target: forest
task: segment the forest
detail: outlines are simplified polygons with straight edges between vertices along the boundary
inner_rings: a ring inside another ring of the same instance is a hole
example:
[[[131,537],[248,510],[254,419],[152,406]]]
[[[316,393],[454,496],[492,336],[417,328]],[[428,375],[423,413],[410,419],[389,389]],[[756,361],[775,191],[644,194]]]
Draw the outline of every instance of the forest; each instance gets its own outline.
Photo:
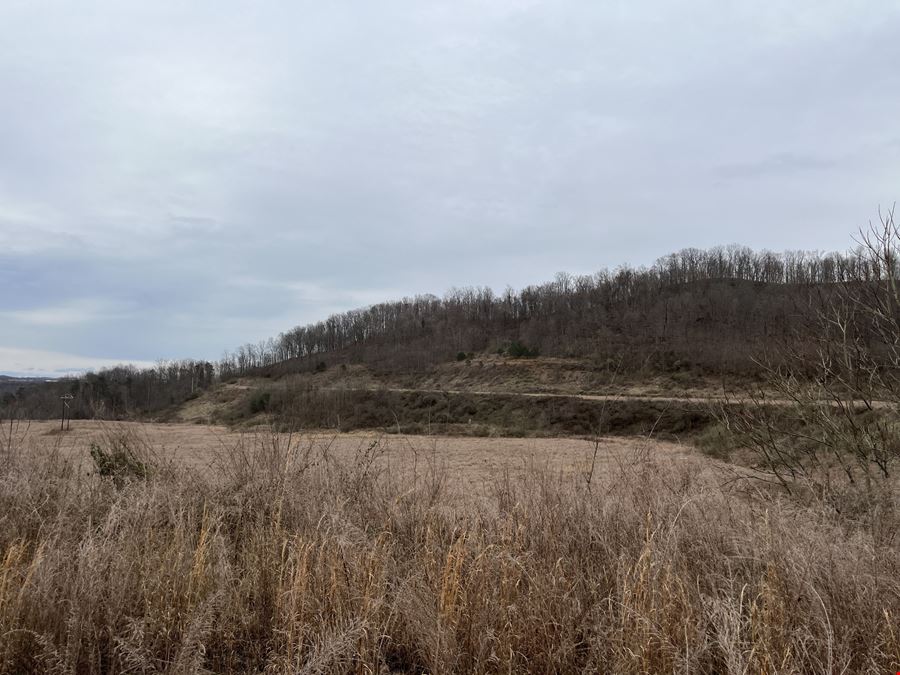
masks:
[[[274,337],[238,347],[215,362],[196,360],[161,361],[153,368],[117,367],[5,393],[0,401],[8,413],[38,418],[58,415],[60,394],[74,394],[72,416],[114,419],[158,411],[190,399],[217,382],[253,375],[277,376],[360,362],[373,369],[417,373],[467,353],[490,352],[516,356],[540,355],[589,359],[594,364],[646,374],[689,368],[708,374],[754,375],[762,353],[787,340],[796,346],[811,329],[808,324],[817,307],[827,305],[832,288],[838,283],[868,283],[883,278],[880,261],[860,249],[846,253],[756,251],[737,245],[703,250],[689,248],[661,258],[649,268],[622,267],[589,275],[557,274],[552,281],[498,294],[488,287],[451,288],[442,298],[426,294],[339,313],[315,324],[294,327]]]

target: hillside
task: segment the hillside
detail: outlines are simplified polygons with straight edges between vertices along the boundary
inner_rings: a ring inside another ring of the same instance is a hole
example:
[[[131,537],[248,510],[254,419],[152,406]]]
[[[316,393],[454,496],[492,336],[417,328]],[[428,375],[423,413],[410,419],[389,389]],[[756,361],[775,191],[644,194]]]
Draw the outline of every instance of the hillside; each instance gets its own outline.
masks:
[[[72,393],[74,417],[122,418],[177,415],[176,407],[230,381],[261,378],[279,382],[297,375],[314,376],[309,385],[317,388],[447,390],[507,393],[594,393],[625,385],[651,396],[655,390],[689,398],[692,391],[733,387],[759,377],[761,355],[777,364],[784,356],[781,346],[804,350],[815,340],[815,329],[808,325],[818,308],[826,305],[838,281],[868,274],[871,262],[858,255],[754,252],[740,246],[707,250],[688,249],[661,259],[651,268],[621,268],[588,276],[559,275],[551,282],[497,295],[488,288],[451,289],[444,297],[416,296],[334,315],[319,323],[296,327],[259,343],[244,345],[215,363],[195,360],[168,361],[153,369],[115,368],[30,389],[6,405],[32,417],[54,417],[60,393]]]

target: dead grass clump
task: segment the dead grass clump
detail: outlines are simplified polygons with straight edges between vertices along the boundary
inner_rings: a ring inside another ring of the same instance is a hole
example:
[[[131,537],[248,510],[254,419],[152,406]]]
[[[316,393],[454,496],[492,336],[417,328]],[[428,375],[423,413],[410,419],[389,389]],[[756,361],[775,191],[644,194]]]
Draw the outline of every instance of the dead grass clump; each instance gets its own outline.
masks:
[[[892,672],[900,668],[900,558],[889,540],[834,515],[773,497],[721,488],[706,463],[659,463],[646,459],[624,464],[608,479],[587,483],[580,477],[539,468],[500,477],[482,499],[450,500],[433,468],[401,474],[390,469],[377,441],[362,439],[354,457],[339,456],[305,438],[258,434],[224,447],[212,472],[160,471],[148,453],[146,476],[117,485],[46,448],[3,464],[0,482],[0,672],[342,673],[657,672]]]

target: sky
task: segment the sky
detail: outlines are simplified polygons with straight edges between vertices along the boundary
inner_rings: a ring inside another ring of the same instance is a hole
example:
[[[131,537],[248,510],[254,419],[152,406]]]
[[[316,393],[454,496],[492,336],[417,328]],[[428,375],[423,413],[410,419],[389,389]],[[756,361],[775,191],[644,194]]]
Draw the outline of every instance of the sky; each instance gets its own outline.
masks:
[[[453,286],[519,287],[552,279],[556,272],[589,273],[627,263],[641,266],[677,249],[736,243],[767,249],[846,250],[854,232],[900,196],[900,2],[720,0],[637,2],[491,0],[345,2],[198,0],[4,0],[0,5],[0,374],[55,375],[119,363],[151,364],[159,359],[219,358],[224,351],[348,309],[419,293],[442,294]]]

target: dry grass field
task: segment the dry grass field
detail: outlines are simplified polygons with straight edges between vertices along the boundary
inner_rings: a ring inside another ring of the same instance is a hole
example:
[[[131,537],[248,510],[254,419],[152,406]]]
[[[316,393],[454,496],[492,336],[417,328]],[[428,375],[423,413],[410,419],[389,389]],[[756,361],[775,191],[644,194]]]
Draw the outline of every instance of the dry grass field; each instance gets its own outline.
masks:
[[[571,673],[885,673],[900,670],[900,569],[890,511],[855,518],[783,498],[735,471],[677,445],[637,439],[603,439],[598,444],[570,439],[418,438],[366,434],[326,435],[242,434],[200,425],[116,425],[76,422],[66,435],[47,422],[5,429],[0,447],[0,672],[97,673]]]
[[[40,454],[41,448],[54,447],[61,456],[79,460],[86,472],[93,467],[89,452],[91,444],[108,445],[124,438],[134,449],[153,454],[156,461],[187,467],[214,476],[222,460],[240,449],[275,444],[292,448],[309,456],[311,462],[356,460],[361,454],[371,456],[376,467],[411,480],[418,471],[437,471],[453,493],[476,493],[508,473],[520,475],[526,472],[541,471],[569,476],[589,474],[593,463],[597,480],[638,457],[650,453],[662,461],[678,461],[697,456],[689,447],[675,443],[642,438],[602,437],[595,442],[573,438],[499,438],[404,436],[373,432],[338,433],[326,430],[299,434],[273,433],[264,427],[236,431],[224,426],[175,423],[110,422],[77,420],[66,433],[59,433],[59,422],[34,421],[18,426],[19,445],[25,453]]]

